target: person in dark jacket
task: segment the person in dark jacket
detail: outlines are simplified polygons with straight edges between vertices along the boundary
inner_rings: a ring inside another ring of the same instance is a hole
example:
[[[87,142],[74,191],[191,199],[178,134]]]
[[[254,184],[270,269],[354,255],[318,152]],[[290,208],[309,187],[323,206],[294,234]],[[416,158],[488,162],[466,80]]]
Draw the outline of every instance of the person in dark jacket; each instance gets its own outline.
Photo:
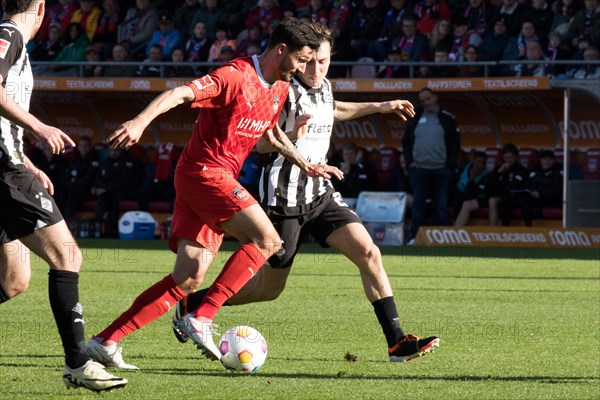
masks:
[[[502,155],[504,163],[498,167],[493,171],[490,186],[492,195],[489,200],[489,220],[491,226],[496,226],[499,215],[503,226],[509,226],[513,208],[520,207],[522,211],[526,226],[532,226],[531,201],[531,197],[529,193],[527,179],[528,181],[529,171],[519,163],[519,152],[517,148],[514,144],[506,144],[502,150]]]
[[[529,176],[528,186],[532,200],[530,205],[536,210],[540,210],[541,208],[548,207],[558,208],[562,207],[563,181],[563,171],[561,165],[557,163],[554,153],[550,150],[540,151],[539,164],[534,167]]]
[[[349,142],[344,145],[342,153],[343,160],[338,167],[344,172],[344,180],[332,179],[332,182],[336,190],[344,197],[353,198],[358,198],[360,191],[371,191],[377,189],[376,184],[377,181],[374,170],[367,164],[358,160],[359,149],[354,143]]]
[[[128,154],[120,148],[110,148],[109,153],[109,157],[101,163],[95,185],[92,188],[92,194],[98,196],[95,217],[97,223],[104,223],[104,213],[107,212],[107,217],[105,227],[105,235],[108,237],[117,237],[118,229],[118,223],[117,219],[119,210],[119,201],[128,197],[131,193],[134,174],[134,163],[129,159]]]
[[[455,209],[458,213],[455,222],[455,226],[464,226],[468,224],[469,219],[471,212],[488,206],[488,192],[489,174],[486,167],[487,159],[486,153],[482,152],[476,152],[472,161],[465,166],[460,174],[456,187],[457,190],[455,202]]]
[[[409,120],[403,138],[403,144],[404,156],[409,169],[409,174],[413,191],[414,201],[412,212],[412,223],[410,231],[411,239],[415,237],[419,227],[425,223],[426,200],[431,198],[433,206],[433,224],[439,226],[448,224],[447,202],[449,185],[452,174],[455,169],[460,147],[460,138],[458,126],[454,116],[442,108],[438,103],[438,97],[430,88],[424,88],[419,93],[419,100],[422,107],[417,110],[415,117]]]
[[[76,213],[83,202],[91,197],[91,188],[95,181],[100,164],[98,156],[96,152],[93,148],[91,138],[87,136],[82,136],[79,140],[75,157],[70,164],[65,177],[65,191],[64,208],[63,213],[66,220],[71,225]],[[70,226],[72,230],[74,226]]]

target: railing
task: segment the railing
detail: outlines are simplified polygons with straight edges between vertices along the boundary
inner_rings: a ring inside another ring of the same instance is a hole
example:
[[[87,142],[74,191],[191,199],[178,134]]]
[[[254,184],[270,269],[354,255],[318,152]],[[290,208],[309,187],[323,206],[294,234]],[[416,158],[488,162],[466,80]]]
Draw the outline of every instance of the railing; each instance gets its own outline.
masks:
[[[483,67],[484,77],[489,77],[491,69],[504,66],[509,67],[521,64],[544,65],[549,67],[556,66],[575,66],[580,67],[586,65],[594,65],[600,68],[600,60],[562,60],[550,61],[542,60],[538,61],[518,60],[513,60],[509,61],[449,62],[391,62],[386,61],[360,62],[353,61],[345,62],[332,62],[330,67],[343,67],[366,66],[385,67],[389,66],[398,67],[408,67],[409,78],[415,78],[415,68],[426,67],[452,67],[475,66]],[[33,61],[31,66],[38,67],[46,66],[51,67],[69,67],[74,73],[74,75],[65,75],[66,71],[62,71],[62,74],[50,72],[49,74],[42,74],[39,76],[64,76],[83,77],[85,66],[100,66],[104,67],[113,66],[131,66],[135,67],[148,66],[159,67],[160,71],[160,77],[164,79],[166,68],[176,66],[209,69],[217,68],[223,64],[218,62],[200,62],[196,63],[184,62],[180,63],[168,62],[54,62],[37,62]]]

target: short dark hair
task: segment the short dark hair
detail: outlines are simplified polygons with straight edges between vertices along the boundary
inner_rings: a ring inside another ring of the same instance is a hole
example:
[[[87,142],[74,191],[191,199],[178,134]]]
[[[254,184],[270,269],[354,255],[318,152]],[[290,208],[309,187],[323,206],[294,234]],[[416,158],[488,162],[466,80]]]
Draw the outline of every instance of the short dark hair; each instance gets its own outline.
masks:
[[[319,37],[320,43],[327,42],[330,44],[331,51],[333,52],[334,43],[332,35],[330,29],[326,25],[316,22],[308,22],[309,26],[314,30]]]
[[[486,153],[481,151],[475,151],[473,155],[473,158],[483,158],[481,159],[487,160],[488,157]]]
[[[539,152],[539,159],[548,158],[554,159],[556,158],[554,152],[551,150],[547,149]]]
[[[295,18],[286,18],[280,23],[274,29],[269,40],[268,48],[273,48],[279,44],[285,44],[292,53],[300,50],[306,46],[314,50],[318,49],[321,43],[319,35],[307,24]]]
[[[25,12],[31,8],[31,6],[38,0],[3,0],[2,3],[3,9],[6,14],[12,15]]]
[[[504,145],[502,149],[502,155],[509,153],[511,153],[517,156],[519,155],[519,153],[518,149],[514,144],[510,143],[505,145]]]

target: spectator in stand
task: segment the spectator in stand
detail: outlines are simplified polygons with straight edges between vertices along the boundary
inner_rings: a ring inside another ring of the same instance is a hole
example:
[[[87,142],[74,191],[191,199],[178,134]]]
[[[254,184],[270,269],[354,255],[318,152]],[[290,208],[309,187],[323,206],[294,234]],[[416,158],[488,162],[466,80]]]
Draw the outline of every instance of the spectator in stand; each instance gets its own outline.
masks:
[[[576,13],[569,26],[568,33],[568,39],[574,47],[577,47],[579,38],[583,36],[589,37],[591,43],[590,44],[596,47],[600,46],[600,0],[584,0],[584,8]]]
[[[76,232],[74,219],[83,202],[91,198],[91,189],[96,179],[100,164],[99,157],[92,144],[91,138],[87,136],[82,136],[79,140],[76,150],[74,159],[70,163],[65,176],[65,193],[63,214],[72,232]]]
[[[432,32],[438,20],[443,19],[450,21],[452,16],[449,8],[445,0],[421,0],[414,6],[413,13],[417,15],[419,21],[417,25],[418,30],[423,34],[429,36]]]
[[[449,58],[452,61],[465,61],[464,53],[469,45],[477,47],[481,44],[482,38],[477,33],[467,31],[467,19],[464,17],[459,15],[453,19],[454,33],[450,47]]]
[[[341,29],[336,23],[332,23],[329,27],[333,40],[334,38],[335,45],[332,50],[331,61],[336,62],[340,61],[343,62],[355,61],[356,59],[349,37],[349,35],[343,35]],[[336,78],[347,78],[349,67],[345,66],[335,66],[331,65],[327,77],[331,79]]]
[[[541,208],[561,208],[563,195],[563,171],[561,166],[556,160],[554,152],[550,150],[545,150],[539,153],[539,164],[536,165],[531,172],[528,181],[528,187],[531,198],[531,205],[533,208],[532,214],[541,219]]]
[[[390,7],[384,17],[384,21],[377,43],[376,41],[377,57],[379,59],[385,59],[392,41],[398,36],[402,34],[402,22],[405,15],[411,13],[411,11],[407,5],[407,0],[391,0]]]
[[[532,0],[530,5],[525,11],[524,20],[528,20],[533,23],[536,35],[546,44],[546,41],[549,36],[554,18],[554,14],[551,9],[546,0]]]
[[[181,42],[181,34],[177,28],[175,28],[171,14],[167,12],[161,12],[158,21],[158,30],[154,31],[151,38],[148,43],[146,49],[146,55],[149,57],[150,49],[155,43],[161,46],[163,53],[163,58],[169,58],[173,49],[180,46]]]
[[[31,51],[31,59],[34,61],[53,61],[62,49],[62,33],[60,25],[57,23],[52,23],[49,28],[47,41],[37,41],[35,48]]]
[[[174,15],[174,21],[175,25],[182,35],[184,40],[187,40],[193,33],[194,26],[192,25],[196,12],[200,10],[201,5],[199,0],[185,0],[182,4],[176,7]]]
[[[524,63],[515,65],[515,76],[520,77],[541,77],[547,75],[547,64],[528,64],[527,61],[545,61],[541,43],[537,40],[528,40],[526,44],[526,53]]]
[[[217,25],[216,32],[216,39],[212,44],[209,50],[208,61],[213,62],[220,58],[221,54],[221,49],[227,45],[235,51],[236,45],[236,41],[233,39],[229,39],[228,32],[228,28],[225,22]]]
[[[256,24],[248,29],[248,34],[246,38],[237,43],[237,47],[235,57],[244,57],[248,55],[247,52],[248,47],[252,45],[256,45],[260,49],[262,38],[262,28],[260,24]]]
[[[434,59],[435,65],[432,67],[425,66],[419,68],[419,73],[420,77],[427,78],[449,78],[458,77],[459,71],[457,67],[452,64],[449,58],[449,53],[447,49],[443,48],[437,48],[434,52]]]
[[[402,23],[402,34],[394,39],[391,45],[391,49],[398,49],[401,53],[402,57],[402,61],[422,61],[427,59],[428,51],[428,39],[417,30],[417,17],[413,14],[407,14]]]
[[[518,60],[518,51],[516,42],[516,38],[511,38],[507,33],[506,19],[501,16],[495,22],[493,31],[484,38],[479,48],[479,53],[481,61]],[[491,68],[492,75],[507,75],[509,72],[502,69]]]
[[[490,226],[496,226],[499,216],[503,226],[509,226],[511,218],[512,209],[518,207],[522,210],[526,226],[532,226],[532,215],[526,212],[530,209],[530,195],[527,188],[527,180],[530,172],[519,163],[519,152],[517,148],[514,144],[508,144],[503,147],[502,152],[503,164],[496,168],[491,175],[490,184],[490,190],[492,194],[489,200],[489,216]]]
[[[397,49],[389,51],[387,58],[387,62],[394,63],[398,63],[395,65],[390,65],[381,67],[377,75],[377,78],[401,78],[405,77],[405,71],[401,64],[402,60],[401,52]]]
[[[281,20],[283,17],[283,13],[276,0],[258,0],[257,4],[250,12],[246,18],[245,23],[245,27],[248,29],[257,23],[262,26],[263,31],[267,31],[270,25],[273,20]]]
[[[136,57],[136,55],[145,51],[145,46],[148,41],[157,27],[158,21],[158,16],[156,8],[150,6],[150,0],[136,0],[136,6],[127,10],[124,21],[119,25],[118,32],[118,42],[125,42],[128,46],[130,55]]]
[[[369,57],[376,59],[383,56],[385,58],[388,54],[377,54],[376,48],[376,44],[378,40],[386,11],[381,5],[379,0],[362,0],[362,4],[355,13],[352,14],[347,22],[349,29],[348,33],[350,36],[351,42],[356,58]]]
[[[97,205],[95,211],[95,218],[96,224],[105,224],[105,237],[114,238],[118,237],[118,223],[119,201],[133,197],[131,192],[134,173],[133,163],[129,158],[127,152],[120,148],[115,148],[111,147],[109,150],[109,157],[101,163],[95,183],[91,189],[92,195],[97,196]],[[104,213],[107,213],[107,217],[104,221]],[[96,233],[100,230],[96,228]]]
[[[96,43],[87,47],[86,54],[86,60],[88,63],[83,68],[83,77],[103,77],[103,67],[100,65],[98,65],[98,62],[102,61],[101,53],[102,49],[102,44]]]
[[[583,65],[578,69],[571,73],[573,78],[578,79],[600,79],[600,66],[596,65]],[[589,46],[584,52],[584,60],[589,61],[596,61],[600,60],[599,54],[599,50],[593,46]]]
[[[359,149],[354,143],[348,142],[343,146],[342,159],[338,168],[344,172],[344,178],[340,181],[332,176],[331,180],[336,190],[345,198],[358,198],[360,191],[370,191],[377,190],[377,181],[375,173],[372,167],[359,159]]]
[[[174,173],[181,150],[176,144],[168,142],[160,144],[157,150],[155,162],[155,169],[153,181],[146,189],[139,200],[140,210],[148,210],[150,202],[168,202],[172,213],[175,196],[174,180]]]
[[[488,206],[489,198],[489,174],[486,166],[487,156],[485,152],[475,152],[472,162],[469,162],[463,169],[459,176],[456,188],[456,198],[454,204],[456,215],[455,226],[464,226],[468,224],[471,212]]]
[[[554,16],[551,27],[551,32],[556,32],[561,34],[563,38],[566,38],[568,34],[570,24],[573,19],[575,15],[576,10],[575,3],[574,5],[575,0],[558,0],[553,3],[552,8],[554,8]]]
[[[104,68],[103,75],[105,77],[132,77],[136,75],[136,67],[129,65],[111,65]],[[112,53],[112,62],[126,62],[130,61],[129,50],[126,44],[122,43],[118,43],[113,46],[111,53]]]
[[[570,59],[571,53],[570,48],[564,44],[561,34],[557,32],[553,32],[550,36],[548,44],[544,50],[544,57],[549,61],[562,60],[566,60]],[[549,75],[556,77],[562,78],[566,77],[566,65],[550,65],[548,69]]]
[[[94,42],[103,44],[102,53],[102,57],[108,59],[111,55],[112,48],[118,40],[118,27],[121,22],[122,15],[120,12],[119,6],[116,0],[103,0],[102,5],[102,12],[99,19],[95,35],[93,40]]]
[[[216,61],[214,62],[225,63],[231,61],[235,56],[235,50],[230,46],[226,45],[221,48],[219,57],[213,61]]]
[[[399,154],[399,162],[395,164],[392,170],[392,176],[390,180],[389,186],[385,189],[388,191],[405,192],[407,196],[407,207],[412,209],[413,203],[412,189],[410,183],[410,178],[408,172],[408,170],[403,153],[401,151]]]
[[[347,20],[349,15],[354,11],[354,3],[350,0],[335,0],[329,14],[328,19],[330,27],[335,24],[339,29],[343,31],[345,29]],[[406,1],[404,0],[393,0],[392,3],[399,1]]]
[[[478,65],[470,65],[468,66],[461,66],[459,69],[459,76],[467,78],[478,77],[484,77],[484,70],[482,66]],[[475,62],[479,61],[478,52],[478,48],[473,45],[469,45],[464,53],[464,62]]]
[[[403,139],[404,156],[409,169],[409,174],[413,191],[414,201],[412,212],[412,223],[409,236],[411,240],[415,238],[419,228],[425,223],[426,211],[426,200],[431,199],[434,207],[433,214],[433,224],[439,226],[448,225],[447,205],[449,184],[452,174],[455,169],[460,148],[460,138],[458,126],[454,116],[443,109],[438,103],[438,96],[430,88],[424,88],[419,93],[419,99],[421,106],[417,111],[415,117],[408,120]]]
[[[63,38],[63,47],[60,52],[53,61],[68,62],[80,62],[85,60],[85,55],[89,42],[81,26],[77,23],[72,23],[68,25],[67,30]],[[49,69],[51,70],[45,73],[40,71],[40,75],[63,76],[77,76],[79,72],[79,67],[66,65],[64,66],[54,66]]]
[[[328,25],[328,20],[329,12],[325,5],[323,0],[309,0],[308,6],[305,14],[311,22],[316,22],[326,26]]]
[[[46,10],[42,24],[36,36],[38,40],[44,41],[48,39],[49,26],[53,24],[59,24],[62,33],[66,32],[67,27],[71,22],[72,14],[78,9],[78,5],[68,0],[57,0],[59,1],[51,5]]]
[[[192,78],[197,76],[194,70],[191,66],[173,65],[165,68],[165,78],[178,78],[180,77],[185,78]],[[171,61],[174,63],[180,63],[185,62],[185,51],[181,48],[175,48],[171,53]]]
[[[186,60],[190,62],[207,62],[210,48],[212,43],[206,34],[207,32],[205,23],[201,22],[197,22],[194,27],[192,36],[188,40],[185,45]],[[197,69],[197,75],[202,76],[208,72],[208,68],[199,66]]]
[[[524,21],[522,25],[521,31],[517,38],[518,58],[522,59],[526,58],[526,42],[533,40],[540,41],[536,34],[534,26],[532,22],[528,21]]]
[[[502,0],[502,6],[497,8],[494,19],[495,21],[499,17],[503,17],[505,21],[507,28],[507,32],[510,37],[517,37],[521,30],[522,22],[525,8],[516,0]]]
[[[100,16],[102,12],[100,8],[96,6],[94,0],[79,0],[80,8],[73,13],[71,20],[72,23],[77,23],[81,25],[85,32],[89,41],[92,42],[96,33]]]
[[[469,0],[469,5],[464,12],[464,16],[467,20],[467,32],[472,32],[477,34],[482,38],[488,34],[491,30],[489,27],[494,19],[494,7],[485,0]]]
[[[161,66],[155,64],[163,61],[163,52],[162,48],[159,44],[155,44],[150,47],[149,54],[148,58],[141,64],[136,72],[136,76],[147,77],[161,77]]]
[[[436,49],[440,48],[449,49],[452,47],[453,39],[451,31],[452,26],[449,20],[439,19],[436,23],[433,29],[429,38],[429,49],[432,54]]]
[[[205,24],[207,32],[207,36],[212,43],[216,39],[217,29],[218,26],[227,26],[229,18],[229,14],[219,5],[217,0],[206,0],[200,4],[202,4],[201,8],[197,11],[192,21],[191,27],[195,27],[197,22],[202,22]]]

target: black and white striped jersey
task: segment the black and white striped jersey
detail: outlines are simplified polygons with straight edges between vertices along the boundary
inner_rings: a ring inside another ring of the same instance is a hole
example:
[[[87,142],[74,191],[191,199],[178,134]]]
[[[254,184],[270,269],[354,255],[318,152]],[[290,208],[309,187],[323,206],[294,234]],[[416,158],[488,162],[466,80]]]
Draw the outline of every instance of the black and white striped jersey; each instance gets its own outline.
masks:
[[[288,98],[280,116],[279,125],[285,133],[293,130],[295,118],[306,113],[312,115],[305,133],[295,144],[301,155],[311,162],[316,163],[325,163],[333,126],[335,104],[330,83],[326,78],[321,88],[317,89],[308,88],[294,78],[290,87]],[[260,194],[261,202],[267,206],[273,206],[294,207],[309,204],[328,190],[333,188],[331,182],[322,178],[313,178],[309,177],[295,165],[278,153],[274,152],[270,154],[263,168],[260,180]]]
[[[26,49],[23,36],[16,25],[10,21],[1,21],[0,26],[0,75],[2,79],[2,85],[6,91],[6,95],[11,97],[23,109],[28,111],[33,85],[33,76]],[[4,117],[0,117],[0,170],[12,169],[19,165],[23,164],[23,128],[13,123]]]

